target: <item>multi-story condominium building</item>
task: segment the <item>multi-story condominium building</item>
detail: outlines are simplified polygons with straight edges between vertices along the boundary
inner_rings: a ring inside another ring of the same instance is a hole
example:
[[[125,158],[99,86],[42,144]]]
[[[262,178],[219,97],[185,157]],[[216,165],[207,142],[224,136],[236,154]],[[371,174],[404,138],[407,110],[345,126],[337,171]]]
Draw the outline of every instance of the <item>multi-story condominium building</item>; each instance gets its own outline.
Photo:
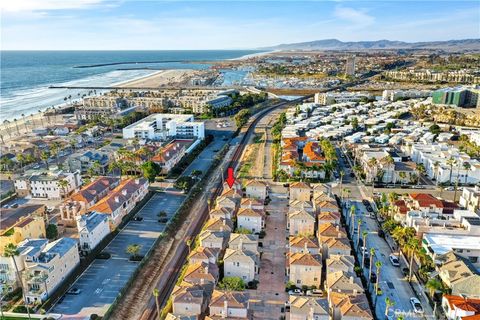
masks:
[[[443,143],[413,143],[403,146],[404,151],[408,154],[415,163],[421,163],[424,165],[426,174],[429,178],[434,179],[439,183],[456,183],[457,180],[459,184],[475,184],[480,182],[480,161],[471,158],[465,153],[459,151],[456,147]]]
[[[209,312],[210,316],[218,316],[222,318],[229,319],[249,319],[250,315],[249,304],[249,296],[247,292],[223,291],[215,290],[212,295],[211,300],[209,307]]]
[[[457,107],[470,107],[475,108],[480,107],[480,101],[479,97],[480,93],[480,89],[469,88],[465,87],[457,87],[455,88],[443,88],[433,92],[432,95],[432,102],[435,104],[453,105]]]
[[[459,202],[461,206],[466,208],[471,211],[476,212],[480,211],[480,189],[479,185],[474,187],[464,187]]]
[[[442,81],[460,83],[480,83],[480,77],[472,73],[468,70],[458,70],[446,72],[437,72],[430,70],[412,70],[400,71],[387,71],[383,74],[389,78],[396,79],[396,80],[413,81],[418,80],[428,82],[433,82]]]
[[[287,261],[286,272],[289,279],[295,286],[299,287],[306,286],[311,287],[320,288],[320,285],[322,273],[322,259],[320,254],[300,253],[287,253]]]
[[[156,155],[151,158],[151,160],[161,166],[162,173],[166,174],[190,151],[198,144],[200,140],[182,140],[178,139],[172,141],[160,149]]]
[[[435,263],[440,264],[444,258],[444,255],[452,251],[461,257],[471,262],[476,268],[480,268],[480,248],[478,244],[480,241],[480,235],[464,235],[452,234],[430,233],[424,233],[423,238],[422,245],[425,249],[428,255],[432,258]]]
[[[314,103],[322,105],[328,105],[336,103],[357,102],[367,99],[373,98],[372,94],[367,93],[357,92],[352,93],[348,92],[330,92],[326,93],[315,93]]]
[[[81,253],[87,254],[97,246],[110,232],[110,228],[109,224],[108,215],[100,213],[94,212],[90,212],[92,213],[77,216],[77,228],[79,236],[80,247]]]
[[[25,290],[25,295],[28,303],[35,303],[39,301],[45,301],[65,280],[80,263],[77,241],[70,238],[61,238],[48,244],[48,239],[28,239],[21,243],[18,249],[24,261],[23,279]]]
[[[137,105],[123,97],[105,95],[105,96],[88,97],[83,99],[81,105],[76,105],[74,114],[77,120],[90,120],[102,118],[118,118],[126,115],[136,110],[137,109]]]
[[[122,220],[136,205],[139,202],[147,195],[149,183],[147,179],[141,178],[139,179],[128,179],[121,181],[119,185],[114,189],[105,197],[95,204],[90,210],[109,215],[110,228],[113,230],[118,227]]]
[[[374,318],[370,309],[369,303],[367,298],[365,294],[361,293],[350,294],[346,293],[336,292],[329,292],[328,299],[332,314],[331,320],[373,320]]]
[[[403,99],[408,98],[406,99],[415,98],[425,98],[431,96],[431,91],[427,90],[419,90],[411,89],[409,90],[385,90],[383,91],[382,96],[383,100],[390,101],[396,101],[400,99]]]
[[[247,182],[245,186],[246,190],[246,197],[256,199],[262,200],[263,202],[267,196],[268,192],[267,188],[267,184],[264,182],[256,180],[251,180]]]
[[[310,201],[311,199],[311,193],[312,189],[311,188],[307,183],[301,182],[295,182],[290,185],[289,190],[289,195],[290,201],[294,200],[305,201]]]
[[[224,277],[238,277],[242,279],[245,283],[255,280],[258,273],[259,269],[260,260],[257,252],[250,251],[246,250],[227,249],[224,258]]]
[[[66,168],[69,172],[73,172],[80,171],[82,174],[87,173],[88,169],[93,167],[95,165],[94,170],[95,168],[98,174],[106,174],[108,170],[108,165],[112,156],[109,153],[98,150],[93,150],[82,151],[71,154],[66,160],[65,164]]]
[[[16,208],[2,209],[0,219],[0,256],[4,253],[5,246],[10,243],[17,245],[24,240],[28,238],[45,238],[46,235],[45,224],[46,219],[45,214],[45,205],[40,204],[36,205],[23,205]]]
[[[123,129],[123,139],[133,139],[135,138],[149,140],[166,140],[170,138],[187,139],[191,139],[195,138],[201,140],[205,139],[205,127],[203,122],[195,122],[193,115],[160,114],[153,114],[128,126]]]
[[[257,210],[246,208],[242,208],[238,210],[237,217],[237,227],[240,228],[245,229],[253,233],[257,233],[261,231],[264,227],[265,223],[265,214],[263,210]]]
[[[215,110],[232,105],[233,99],[226,95],[221,95],[216,97],[215,97],[199,103],[193,106],[192,112],[198,114],[202,114],[211,112],[215,112]]]
[[[120,184],[120,178],[114,177],[99,177],[77,192],[73,194],[59,206],[61,218],[60,220],[61,224],[72,226],[76,225],[76,217],[87,212],[94,205],[108,194],[112,190]]]
[[[329,310],[327,298],[310,297],[289,295],[290,313],[290,320],[330,320]]]
[[[64,198],[81,186],[81,176],[79,171],[71,172],[64,172],[59,170],[57,171],[48,171],[41,173],[35,173],[25,174],[16,178],[14,183],[17,194],[28,197],[41,199],[56,200]],[[61,181],[66,181],[66,185],[62,185]]]

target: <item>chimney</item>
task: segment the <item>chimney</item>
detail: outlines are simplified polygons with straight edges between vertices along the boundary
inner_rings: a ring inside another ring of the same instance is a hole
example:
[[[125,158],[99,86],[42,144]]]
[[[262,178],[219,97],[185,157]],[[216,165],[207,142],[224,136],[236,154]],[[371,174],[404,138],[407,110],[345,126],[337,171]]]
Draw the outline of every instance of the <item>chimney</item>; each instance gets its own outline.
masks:
[[[239,247],[240,250],[243,250],[243,240],[244,239],[240,238],[238,247]]]
[[[122,195],[127,196],[127,190],[125,189],[122,190]]]
[[[207,263],[204,269],[206,274],[210,273],[209,272],[209,264]]]
[[[309,252],[308,249],[308,245],[307,241],[305,241],[304,246],[304,253],[308,253]]]
[[[339,230],[339,226],[337,224],[336,229],[338,232]]]
[[[119,197],[118,196],[114,196],[116,197],[114,198],[115,202],[119,203]]]
[[[353,284],[354,279],[353,276],[350,276],[349,279],[349,283],[352,284]]]
[[[166,156],[169,157],[170,155],[170,153],[168,152],[166,152]]]
[[[353,289],[353,294],[355,295],[359,294],[358,293],[357,289]]]
[[[135,184],[138,184],[136,185],[140,184],[140,179],[136,178],[138,179],[135,179]]]

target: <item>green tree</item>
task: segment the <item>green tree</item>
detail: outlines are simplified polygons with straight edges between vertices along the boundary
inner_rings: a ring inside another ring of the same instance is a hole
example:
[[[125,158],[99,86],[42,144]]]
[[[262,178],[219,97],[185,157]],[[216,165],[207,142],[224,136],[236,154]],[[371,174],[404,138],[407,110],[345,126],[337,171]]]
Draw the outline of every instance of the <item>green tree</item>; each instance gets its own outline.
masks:
[[[17,247],[17,246],[12,243],[8,243],[4,248],[4,256],[12,258],[12,262],[13,262],[19,285],[22,290],[22,293],[25,307],[26,307],[28,315],[28,318],[31,319],[30,311],[28,307],[24,289],[23,288],[23,282],[21,281],[21,277],[16,261],[16,257],[20,255],[20,253]]]
[[[49,167],[48,160],[50,156],[50,153],[47,151],[42,151],[40,155],[40,157],[45,163],[48,171]]]
[[[386,306],[385,311],[385,318],[388,319],[388,314],[389,308],[394,306],[395,304],[395,302],[388,297],[386,297],[385,302]]]
[[[195,182],[193,181],[195,180],[188,176],[183,176],[179,178],[178,178],[174,184],[174,187],[181,190],[185,192],[188,192],[193,186]]]
[[[234,116],[234,118],[237,128],[241,128],[244,124],[246,124],[248,120],[251,115],[250,111],[246,109],[243,109]]]
[[[148,179],[149,182],[154,182],[156,177],[160,172],[161,169],[159,165],[152,161],[147,161],[141,165],[141,168],[143,175],[144,178]]]
[[[441,128],[436,124],[434,124],[429,127],[429,131],[433,134],[439,134],[441,132]]]
[[[219,288],[223,290],[234,291],[241,291],[245,290],[245,284],[243,280],[239,277],[225,277],[220,281],[219,285]]]
[[[62,191],[62,195],[64,199],[67,195],[66,193],[66,189],[69,185],[69,183],[66,179],[62,179],[57,182],[58,187],[60,187]]]
[[[380,273],[382,265],[383,265],[381,261],[376,261],[375,264],[376,269],[377,273],[376,283],[375,284],[375,292],[377,295],[379,291],[379,287]]]
[[[126,250],[126,253],[131,255],[131,258],[132,260],[137,258],[141,249],[141,246],[137,244],[132,244],[128,246]]]
[[[56,225],[54,224],[49,224],[46,229],[46,236],[49,240],[53,240],[57,238],[58,236],[58,229]]]
[[[429,279],[425,285],[425,286],[429,291],[431,297],[433,298],[436,291],[444,289],[443,288],[442,282],[435,278],[430,278],[432,279]]]

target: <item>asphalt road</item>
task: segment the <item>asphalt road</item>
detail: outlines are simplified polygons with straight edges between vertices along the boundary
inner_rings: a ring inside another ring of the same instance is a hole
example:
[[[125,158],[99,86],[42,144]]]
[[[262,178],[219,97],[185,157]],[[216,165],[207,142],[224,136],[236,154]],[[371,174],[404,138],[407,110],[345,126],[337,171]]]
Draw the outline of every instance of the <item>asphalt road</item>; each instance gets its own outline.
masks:
[[[424,318],[433,319],[433,312],[424,298],[415,294],[402,272],[401,269],[408,266],[401,263],[399,267],[394,267],[389,260],[389,256],[393,253],[390,247],[384,239],[379,237],[377,233],[379,228],[377,221],[374,218],[365,216],[367,212],[361,200],[355,199],[350,202],[356,206],[355,228],[359,217],[363,220],[360,232],[367,231],[368,233],[366,240],[367,253],[374,247],[376,252],[373,261],[373,272],[376,273],[375,262],[380,261],[383,263],[380,271],[379,285],[383,293],[382,295],[376,297],[376,312],[378,319],[384,319],[386,305],[385,300],[387,296],[396,303],[389,309],[389,319],[397,319],[398,315],[403,315],[405,319],[415,319]],[[417,297],[420,301],[425,311],[423,315],[414,313],[410,301],[410,297]],[[361,262],[362,258],[361,250],[354,246],[355,253]],[[364,274],[368,279],[368,264],[364,269]],[[373,293],[373,283],[368,289]],[[354,243],[357,243],[357,234],[355,234]],[[350,210],[346,210],[347,215]]]
[[[139,211],[137,215],[144,217],[142,221],[130,221],[110,243],[103,251],[111,253],[111,258],[107,260],[96,259],[76,281],[71,287],[81,289],[81,293],[77,295],[66,295],[63,301],[54,305],[50,312],[63,314],[62,319],[77,319],[87,317],[94,313],[100,315],[104,314],[115,300],[120,291],[138,266],[139,262],[131,262],[126,251],[127,246],[131,244],[141,244],[141,255],[145,255],[151,248],[155,241],[165,229],[166,225],[158,222],[157,214],[162,211],[166,212],[169,220],[183,201],[183,195],[162,193],[156,193]]]

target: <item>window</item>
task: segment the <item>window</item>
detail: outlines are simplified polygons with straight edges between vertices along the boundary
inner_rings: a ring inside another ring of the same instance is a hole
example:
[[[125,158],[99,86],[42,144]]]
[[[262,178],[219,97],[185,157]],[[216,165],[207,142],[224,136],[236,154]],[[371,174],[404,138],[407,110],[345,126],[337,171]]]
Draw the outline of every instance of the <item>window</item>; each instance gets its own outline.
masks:
[[[479,262],[478,261],[478,257],[470,256],[468,258],[470,262],[475,263]]]

